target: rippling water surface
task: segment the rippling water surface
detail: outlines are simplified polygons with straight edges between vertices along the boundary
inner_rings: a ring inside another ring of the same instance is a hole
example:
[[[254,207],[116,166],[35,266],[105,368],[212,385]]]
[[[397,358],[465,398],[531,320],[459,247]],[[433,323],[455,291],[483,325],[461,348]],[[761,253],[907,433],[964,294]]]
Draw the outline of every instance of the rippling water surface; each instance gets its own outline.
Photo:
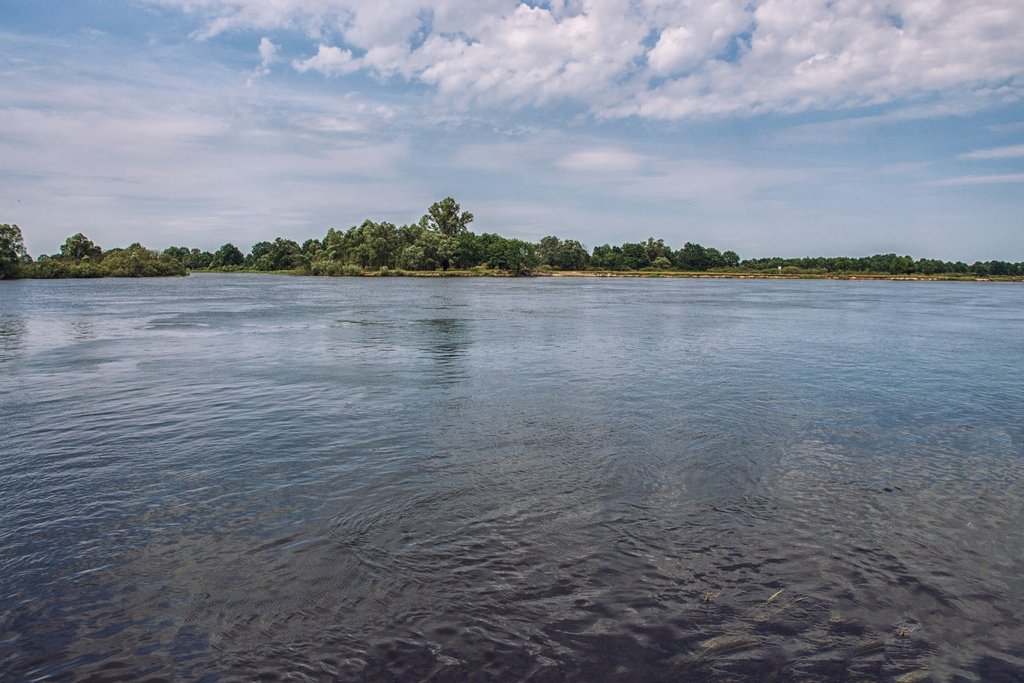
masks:
[[[1024,670],[1024,287],[1010,284],[578,279],[448,280],[196,275],[173,280],[0,282],[0,677],[4,680],[335,680],[1022,680]]]

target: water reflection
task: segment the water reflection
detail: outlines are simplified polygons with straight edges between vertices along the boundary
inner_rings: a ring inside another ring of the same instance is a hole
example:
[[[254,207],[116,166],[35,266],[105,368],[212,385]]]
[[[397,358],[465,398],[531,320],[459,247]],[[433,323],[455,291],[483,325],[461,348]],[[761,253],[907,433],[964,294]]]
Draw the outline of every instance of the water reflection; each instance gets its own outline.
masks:
[[[27,333],[27,326],[25,317],[17,313],[8,313],[0,315],[0,362],[8,361],[16,357],[19,351],[23,347]]]
[[[459,369],[459,362],[471,345],[470,327],[464,320],[452,318],[436,318],[417,321],[418,331],[420,333],[419,348],[436,361],[441,371],[438,375],[438,379],[443,382],[448,382],[465,377],[465,369]]]
[[[465,379],[467,375],[467,369],[462,361],[472,343],[472,331],[466,319],[462,315],[462,311],[470,308],[474,289],[466,287],[466,283],[452,282],[437,289],[424,309],[442,312],[438,316],[416,320],[417,347],[435,361],[437,366],[436,381],[442,384],[449,384]]]

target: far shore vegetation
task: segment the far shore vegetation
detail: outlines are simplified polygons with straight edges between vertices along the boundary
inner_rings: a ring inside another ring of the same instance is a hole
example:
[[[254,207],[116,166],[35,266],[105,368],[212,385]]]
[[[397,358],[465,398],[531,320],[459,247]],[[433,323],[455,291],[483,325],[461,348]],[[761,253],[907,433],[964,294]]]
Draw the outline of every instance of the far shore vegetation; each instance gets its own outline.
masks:
[[[261,272],[327,276],[501,276],[524,275],[634,277],[772,277],[795,278],[949,280],[1024,280],[1024,262],[978,261],[971,264],[888,254],[859,257],[762,258],[741,260],[739,254],[689,242],[676,249],[653,237],[641,242],[596,246],[590,251],[577,240],[548,236],[534,243],[490,233],[475,234],[468,227],[474,217],[450,197],[433,204],[419,222],[402,226],[369,220],[345,230],[330,228],[322,239],[310,238],[301,243],[283,238],[255,243],[247,255],[229,242],[212,252],[176,245],[157,252],[137,243],[105,251],[80,232],[69,237],[55,254],[33,258],[27,253],[19,226],[0,223],[0,279],[184,276],[192,272]]]

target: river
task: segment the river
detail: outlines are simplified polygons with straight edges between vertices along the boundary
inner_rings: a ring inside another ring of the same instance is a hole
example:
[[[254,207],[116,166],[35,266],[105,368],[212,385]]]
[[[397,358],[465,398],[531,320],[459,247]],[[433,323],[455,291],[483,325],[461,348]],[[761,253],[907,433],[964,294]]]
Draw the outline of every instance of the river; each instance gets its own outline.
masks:
[[[778,680],[1022,680],[1024,670],[1024,285],[999,283],[555,278],[320,278],[199,274],[177,279],[0,282],[0,677],[4,680]]]

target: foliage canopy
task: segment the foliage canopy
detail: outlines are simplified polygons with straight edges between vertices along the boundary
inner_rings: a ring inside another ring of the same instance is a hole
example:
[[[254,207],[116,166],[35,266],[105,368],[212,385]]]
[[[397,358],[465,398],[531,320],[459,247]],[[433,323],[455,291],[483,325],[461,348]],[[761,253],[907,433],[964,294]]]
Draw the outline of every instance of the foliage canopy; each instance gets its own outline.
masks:
[[[0,279],[3,279],[16,276],[19,264],[30,264],[32,260],[25,247],[22,234],[20,228],[14,224],[0,224]]]

